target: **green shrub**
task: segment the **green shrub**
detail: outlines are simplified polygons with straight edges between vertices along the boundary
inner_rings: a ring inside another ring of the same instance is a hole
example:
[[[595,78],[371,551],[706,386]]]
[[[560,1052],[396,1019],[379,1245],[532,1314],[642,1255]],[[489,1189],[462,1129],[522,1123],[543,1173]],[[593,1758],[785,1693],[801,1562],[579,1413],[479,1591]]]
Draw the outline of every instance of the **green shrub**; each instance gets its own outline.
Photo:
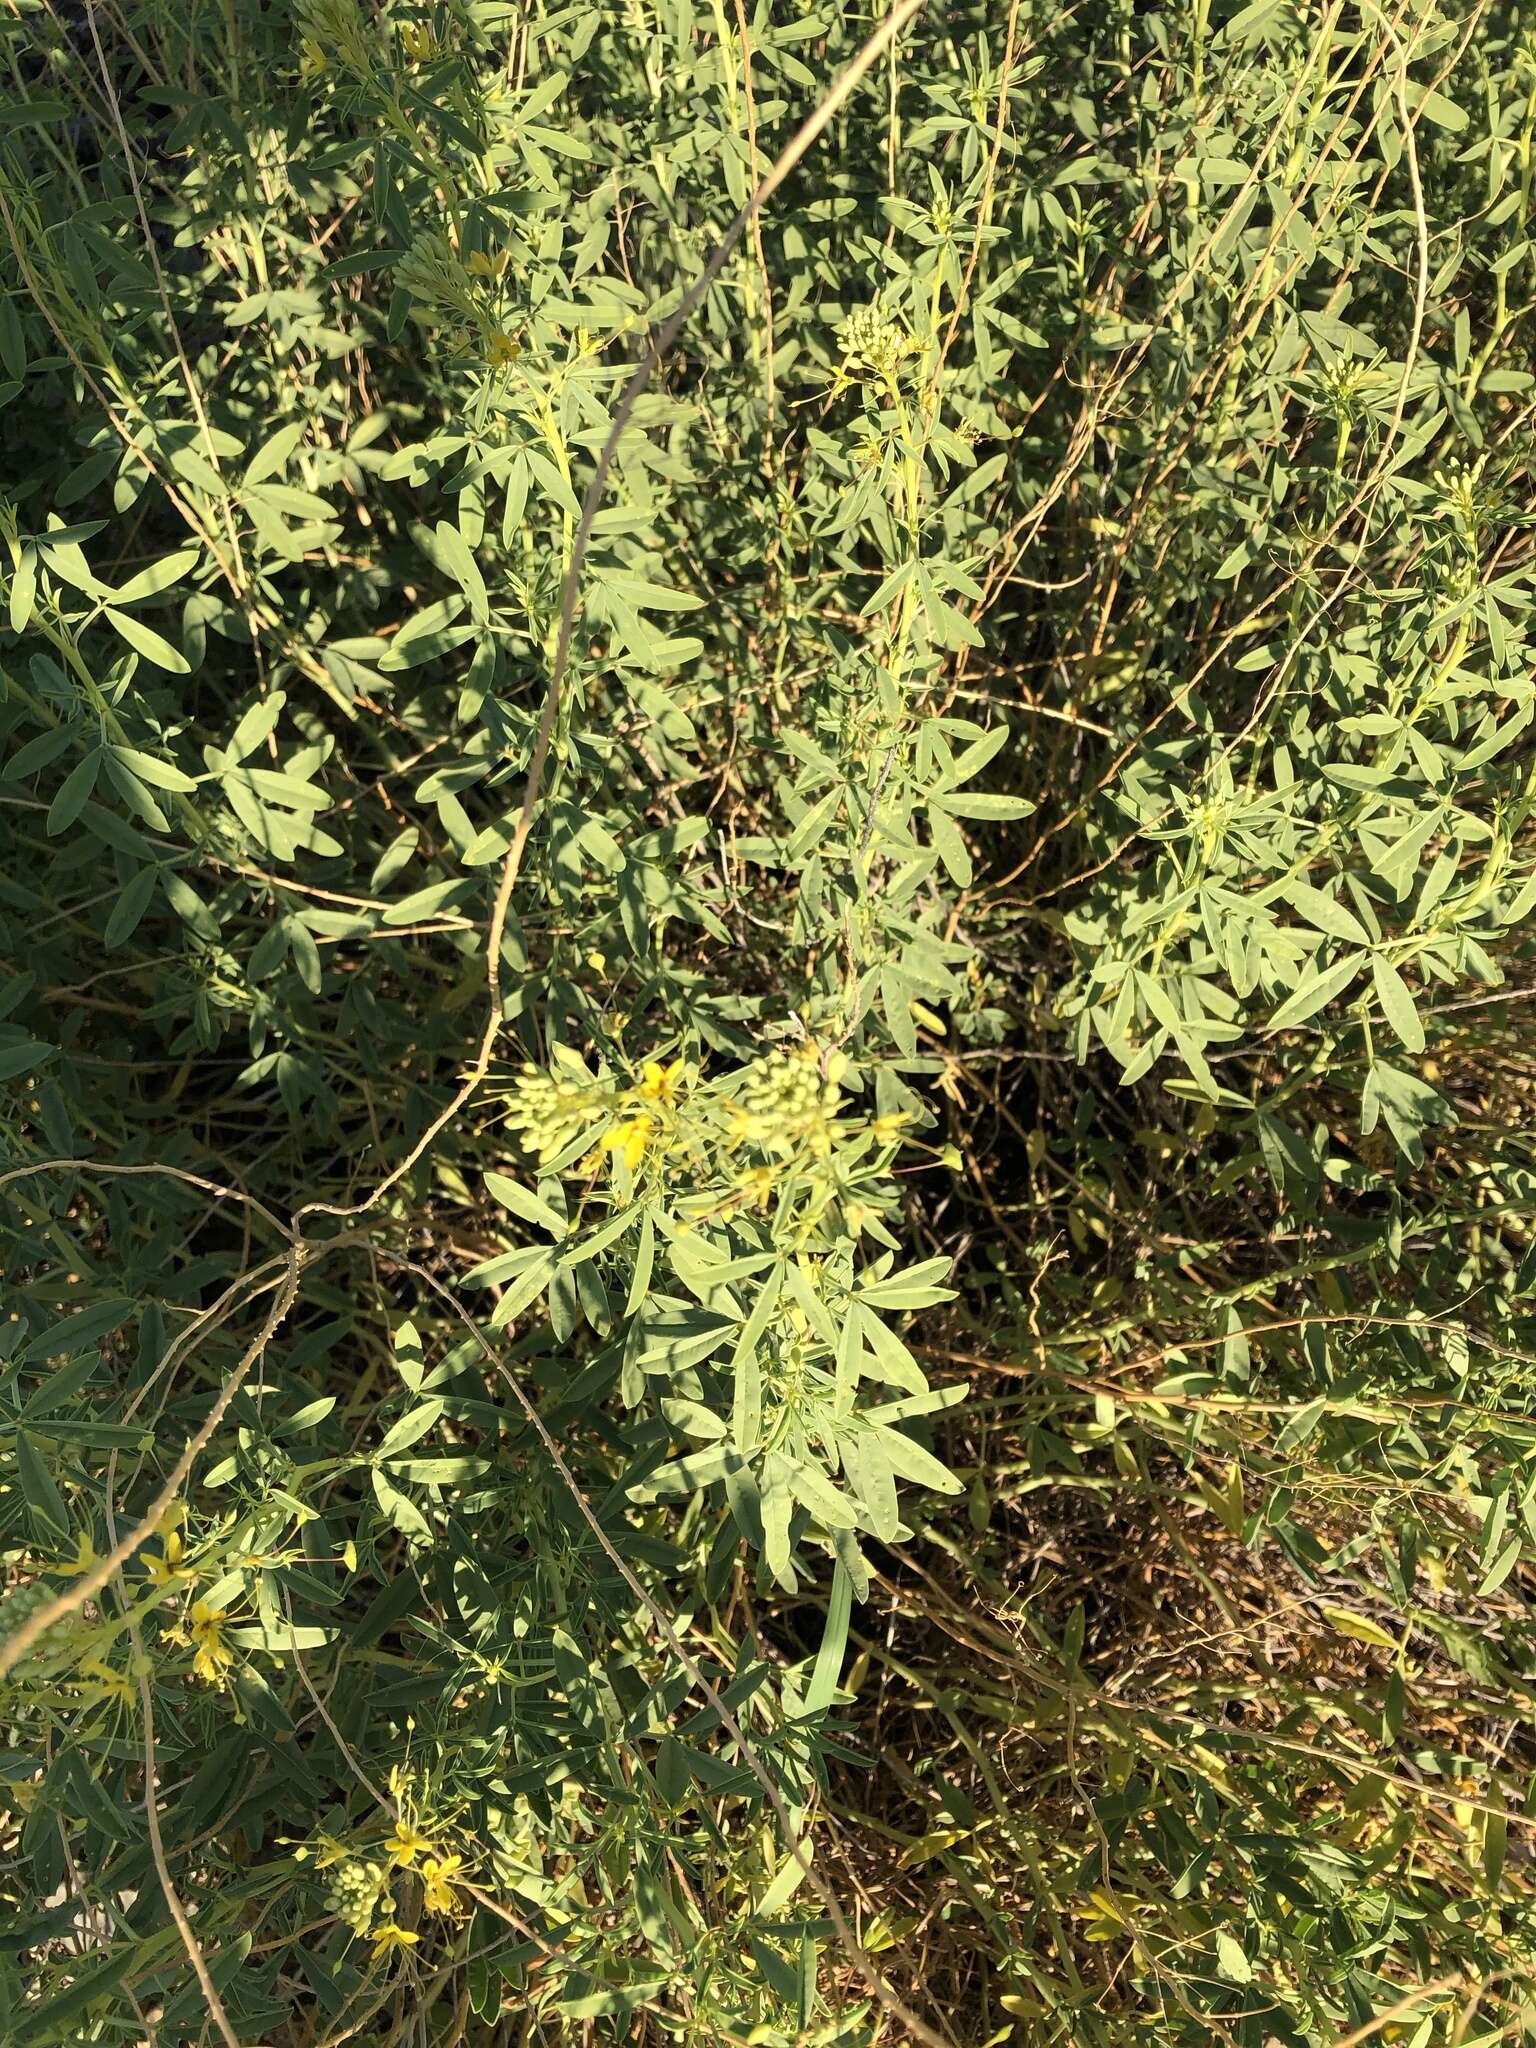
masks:
[[[0,386],[10,459],[1,507],[1,1173],[9,1320],[0,1325],[0,1649],[7,2038],[45,2043],[617,2040],[1304,2043],[1520,2039],[1532,2029],[1532,1379],[1536,1190],[1526,1012],[1536,891],[1529,639],[1536,41],[1518,11],[1300,4],[843,10],[658,0],[618,7],[88,4],[13,13],[0,130]]]

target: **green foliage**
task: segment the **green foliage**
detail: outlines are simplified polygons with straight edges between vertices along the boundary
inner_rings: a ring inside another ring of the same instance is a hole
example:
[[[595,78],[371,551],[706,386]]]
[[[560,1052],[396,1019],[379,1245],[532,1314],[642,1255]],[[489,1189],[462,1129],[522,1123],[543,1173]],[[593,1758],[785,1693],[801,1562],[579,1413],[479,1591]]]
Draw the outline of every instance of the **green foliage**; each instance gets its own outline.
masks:
[[[737,211],[875,25],[825,6],[316,1],[54,9],[12,12],[0,130],[0,618],[0,1205],[8,1305],[0,1330],[0,2016],[18,2042],[873,2041],[911,2031],[897,1998],[962,2043],[1525,2039],[1533,1956],[1536,1201],[1528,1011],[1536,889],[1530,657],[1536,44],[1515,8],[1349,8],[1330,1],[928,9],[903,24],[750,224]],[[655,337],[734,233],[670,353]]]

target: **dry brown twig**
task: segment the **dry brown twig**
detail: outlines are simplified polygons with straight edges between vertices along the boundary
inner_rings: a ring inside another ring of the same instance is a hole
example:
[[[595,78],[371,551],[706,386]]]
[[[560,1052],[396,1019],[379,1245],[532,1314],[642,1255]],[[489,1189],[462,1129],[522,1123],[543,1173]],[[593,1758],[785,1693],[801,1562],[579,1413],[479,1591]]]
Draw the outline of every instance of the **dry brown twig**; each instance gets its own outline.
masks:
[[[161,1891],[193,1969],[209,2013],[228,2048],[241,2048],[241,2043],[216,1988],[203,1951],[172,1878],[158,1816],[158,1775],[152,1692],[145,1670],[140,1668],[137,1683],[143,1726],[144,1776],[144,1806],[152,1860]],[[145,1663],[142,1637],[127,1605],[126,1588],[124,1594],[130,1634],[139,1664]]]

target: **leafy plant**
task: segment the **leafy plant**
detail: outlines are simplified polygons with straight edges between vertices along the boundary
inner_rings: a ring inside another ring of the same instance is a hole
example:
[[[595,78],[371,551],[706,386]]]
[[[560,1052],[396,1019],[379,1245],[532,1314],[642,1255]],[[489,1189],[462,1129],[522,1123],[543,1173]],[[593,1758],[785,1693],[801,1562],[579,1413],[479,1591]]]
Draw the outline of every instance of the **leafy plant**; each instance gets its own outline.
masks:
[[[1,732],[0,1177],[8,1319],[0,1323],[0,1838],[5,1860],[0,2012],[18,2042],[616,2041],[1451,2042],[1531,2033],[1531,1361],[1535,1215],[1526,1016],[1536,895],[1529,641],[1536,44],[1519,10],[1216,0],[1186,9],[901,6],[869,21],[815,5],[439,3],[143,4],[13,13],[0,118]]]

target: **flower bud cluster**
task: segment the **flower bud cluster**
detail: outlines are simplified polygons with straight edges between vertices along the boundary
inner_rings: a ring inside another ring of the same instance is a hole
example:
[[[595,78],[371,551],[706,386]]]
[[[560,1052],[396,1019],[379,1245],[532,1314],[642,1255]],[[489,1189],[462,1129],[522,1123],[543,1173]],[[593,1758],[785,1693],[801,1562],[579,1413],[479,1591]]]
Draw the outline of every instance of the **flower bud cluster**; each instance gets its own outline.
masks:
[[[729,1105],[731,1143],[746,1144],[783,1156],[805,1147],[818,1156],[825,1156],[832,1145],[831,1121],[841,1104],[840,1080],[847,1067],[846,1056],[835,1052],[827,1057],[824,1073],[820,1049],[812,1040],[791,1047],[776,1049],[747,1068],[733,1103]]]
[[[332,1868],[328,1875],[325,1897],[325,1905],[356,1933],[362,1934],[368,1931],[387,1876],[383,1864],[358,1858],[348,1858]]]
[[[862,363],[885,376],[893,375],[909,348],[908,338],[902,329],[884,317],[874,305],[857,309],[843,321],[839,335],[846,366]]]
[[[611,1091],[526,1064],[522,1067],[511,1093],[506,1120],[521,1135],[522,1145],[543,1163],[558,1154],[573,1140],[601,1119],[612,1103]]]
[[[0,1642],[6,1641],[20,1630],[36,1612],[53,1598],[52,1590],[39,1577],[11,1592],[0,1604]]]

